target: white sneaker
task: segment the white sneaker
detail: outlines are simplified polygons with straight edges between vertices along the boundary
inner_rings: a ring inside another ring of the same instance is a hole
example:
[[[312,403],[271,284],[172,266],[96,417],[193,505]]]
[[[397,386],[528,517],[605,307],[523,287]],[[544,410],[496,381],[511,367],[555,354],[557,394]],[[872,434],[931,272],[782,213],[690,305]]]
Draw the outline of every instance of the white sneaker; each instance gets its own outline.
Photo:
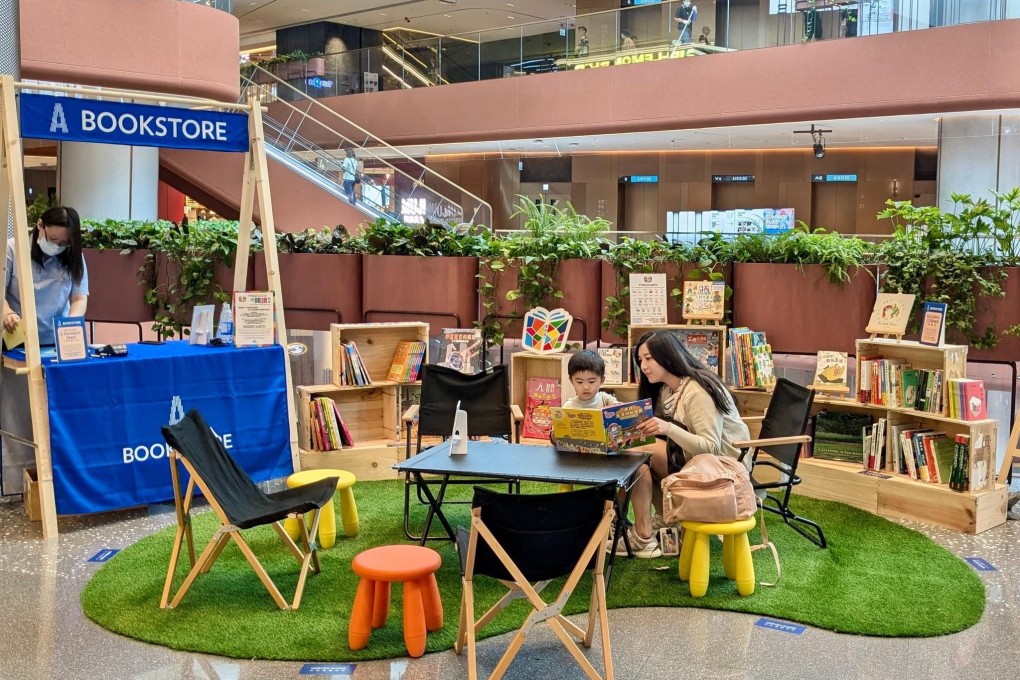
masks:
[[[662,553],[655,535],[647,539],[641,538],[637,533],[633,526],[627,528],[626,538],[628,539],[634,557],[646,559],[661,557]],[[622,536],[615,551],[616,556],[627,556],[627,546]]]

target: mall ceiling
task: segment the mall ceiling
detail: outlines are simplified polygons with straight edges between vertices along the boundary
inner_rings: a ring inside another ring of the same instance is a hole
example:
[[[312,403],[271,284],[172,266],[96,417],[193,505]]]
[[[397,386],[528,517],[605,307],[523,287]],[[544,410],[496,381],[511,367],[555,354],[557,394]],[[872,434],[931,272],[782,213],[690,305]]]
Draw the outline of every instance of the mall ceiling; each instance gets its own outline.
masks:
[[[240,21],[241,49],[251,49],[275,43],[275,29],[320,21],[328,21],[377,30],[403,28],[444,35],[452,35],[546,20],[572,20],[575,14],[575,0],[408,0],[404,1],[384,0],[233,0],[233,13]]]

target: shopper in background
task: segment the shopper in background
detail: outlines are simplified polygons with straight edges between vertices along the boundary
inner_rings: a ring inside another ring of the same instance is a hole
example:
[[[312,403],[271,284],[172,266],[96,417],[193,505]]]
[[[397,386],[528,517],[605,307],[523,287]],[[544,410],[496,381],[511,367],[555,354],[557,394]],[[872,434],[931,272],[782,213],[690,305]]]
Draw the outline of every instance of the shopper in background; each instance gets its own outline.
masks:
[[[587,28],[584,26],[578,26],[576,32],[577,33],[576,40],[576,44],[575,57],[586,57],[589,53],[589,39],[587,35]]]
[[[683,0],[682,4],[677,9],[674,20],[676,21],[680,34],[677,41],[681,44],[690,44],[692,40],[693,25],[697,18],[697,6],[692,4],[690,0]]]
[[[343,186],[349,203],[355,204],[355,185],[357,180],[358,162],[353,148],[349,147],[345,151],[345,157],[342,162],[343,176]]]
[[[633,34],[628,31],[624,30],[621,35],[622,35],[622,49],[632,49],[636,48],[636,40]]]
[[[741,454],[732,442],[749,439],[749,432],[739,415],[732,397],[718,375],[691,355],[676,336],[667,330],[656,330],[642,336],[637,344],[636,359],[640,368],[638,399],[651,398],[656,415],[638,426],[644,436],[655,436],[659,438],[653,448],[648,470],[637,478],[632,494],[635,523],[629,530],[628,539],[636,557],[656,557],[661,554],[655,534],[651,508],[653,502],[660,516],[662,509],[661,480],[681,467],[684,461],[703,453],[736,457]],[[626,548],[621,544],[617,553],[626,555]]]
[[[59,316],[84,316],[87,304],[88,280],[86,265],[82,254],[80,218],[75,208],[55,206],[44,212],[31,233],[32,282],[34,287],[39,340],[41,345],[54,345],[53,318]],[[4,302],[3,326],[6,331],[13,331],[21,321],[22,305],[18,281],[22,273],[18,271],[14,251],[14,240],[10,239],[7,246],[6,296]]]

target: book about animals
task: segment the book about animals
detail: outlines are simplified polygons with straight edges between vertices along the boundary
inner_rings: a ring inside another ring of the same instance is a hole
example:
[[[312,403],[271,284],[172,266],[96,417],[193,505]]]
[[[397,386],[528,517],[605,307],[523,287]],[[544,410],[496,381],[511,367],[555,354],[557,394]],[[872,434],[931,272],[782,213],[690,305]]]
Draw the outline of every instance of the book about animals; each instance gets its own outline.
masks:
[[[947,312],[947,304],[943,302],[936,302],[926,301],[922,307],[919,343],[924,345],[937,346],[944,344],[945,336],[945,324]]]
[[[522,433],[524,438],[548,439],[551,426],[551,412],[552,408],[561,406],[561,387],[557,378],[545,377],[530,377],[528,383]]]
[[[828,388],[847,388],[847,375],[848,353],[832,351],[818,351],[816,367],[813,384],[823,389]]]
[[[464,329],[458,328],[444,328],[441,332],[439,350],[439,361],[440,365],[468,374],[474,374],[482,371],[483,347],[483,341],[481,329],[475,328]]]
[[[697,281],[684,281],[682,315],[685,320],[718,320],[724,317],[725,283],[721,281],[701,280]]]
[[[608,406],[601,409],[577,409],[557,407],[551,410],[552,430],[557,450],[568,452],[606,454],[652,443],[655,437],[643,437],[637,430],[638,424],[654,416],[650,398],[636,401]]]
[[[869,333],[888,335],[904,335],[915,298],[914,294],[878,293],[876,300],[869,322],[865,330]]]

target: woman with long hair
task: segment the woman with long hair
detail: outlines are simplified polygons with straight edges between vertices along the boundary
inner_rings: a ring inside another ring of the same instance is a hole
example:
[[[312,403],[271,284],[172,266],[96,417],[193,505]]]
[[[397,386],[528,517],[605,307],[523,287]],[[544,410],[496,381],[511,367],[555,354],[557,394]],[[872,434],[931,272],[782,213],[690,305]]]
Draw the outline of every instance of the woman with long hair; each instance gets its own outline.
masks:
[[[739,416],[732,396],[717,374],[696,359],[670,331],[661,329],[642,335],[637,345],[635,358],[640,368],[639,398],[651,398],[655,416],[640,424],[641,434],[660,438],[653,447],[648,470],[637,478],[633,491],[635,525],[629,529],[628,538],[636,557],[656,557],[661,554],[655,534],[651,508],[653,503],[661,516],[662,509],[661,480],[695,455],[706,453],[737,458],[741,453],[732,442],[749,439],[749,431]],[[627,554],[621,542],[618,554]]]

